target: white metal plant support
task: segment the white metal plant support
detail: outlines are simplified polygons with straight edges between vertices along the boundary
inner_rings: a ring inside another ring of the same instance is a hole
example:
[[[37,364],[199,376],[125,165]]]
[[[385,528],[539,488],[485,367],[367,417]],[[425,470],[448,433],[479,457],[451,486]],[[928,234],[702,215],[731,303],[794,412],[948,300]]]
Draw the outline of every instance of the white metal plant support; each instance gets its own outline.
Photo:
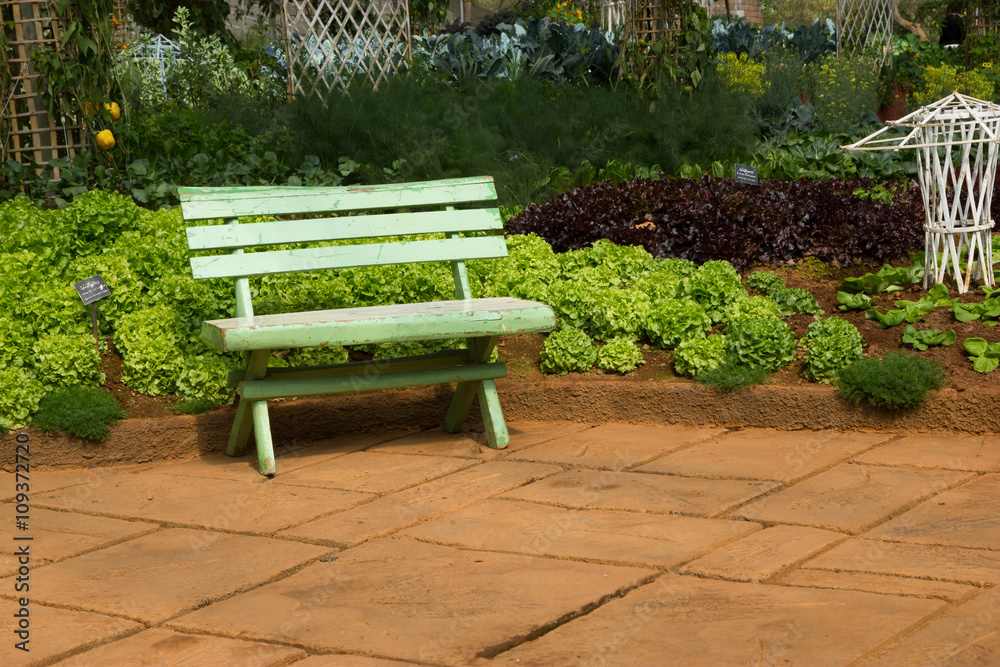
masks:
[[[889,121],[884,128],[852,145],[844,146],[844,150],[885,150],[916,149],[919,180],[925,209],[925,290],[929,282],[942,283],[949,271],[956,281],[959,293],[968,291],[972,278],[980,279],[988,288],[994,285],[991,236],[994,223],[990,215],[1000,141],[1000,105],[955,93],[895,121]],[[895,127],[912,129],[906,136],[881,137]],[[967,257],[962,267],[962,254]]]

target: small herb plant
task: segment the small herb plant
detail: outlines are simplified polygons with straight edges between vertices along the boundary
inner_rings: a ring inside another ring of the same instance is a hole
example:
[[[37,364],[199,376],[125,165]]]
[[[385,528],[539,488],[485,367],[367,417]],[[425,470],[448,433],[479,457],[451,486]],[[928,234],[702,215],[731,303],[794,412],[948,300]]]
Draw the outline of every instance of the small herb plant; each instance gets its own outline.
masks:
[[[941,388],[944,384],[946,376],[938,361],[891,351],[882,359],[863,359],[842,370],[837,381],[839,392],[857,405],[863,400],[873,406],[886,408],[893,411],[915,408],[925,400],[928,390]]]
[[[62,432],[89,440],[105,440],[109,431],[109,425],[126,416],[123,410],[112,395],[102,390],[81,386],[68,386],[56,389],[42,398],[33,420],[35,426],[43,429]]]
[[[747,386],[761,384],[767,379],[767,372],[764,368],[757,366],[750,366],[741,363],[734,358],[729,357],[721,364],[704,372],[697,376],[697,381],[727,392],[735,391]]]

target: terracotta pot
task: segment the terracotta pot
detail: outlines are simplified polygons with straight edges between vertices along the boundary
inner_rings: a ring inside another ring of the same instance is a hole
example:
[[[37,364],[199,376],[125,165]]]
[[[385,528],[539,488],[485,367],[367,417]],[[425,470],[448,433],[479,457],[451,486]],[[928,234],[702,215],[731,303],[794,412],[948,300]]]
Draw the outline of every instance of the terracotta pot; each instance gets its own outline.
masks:
[[[899,83],[892,83],[892,97],[890,103],[882,106],[878,109],[877,114],[880,121],[884,123],[889,120],[897,120],[905,116],[907,92]]]

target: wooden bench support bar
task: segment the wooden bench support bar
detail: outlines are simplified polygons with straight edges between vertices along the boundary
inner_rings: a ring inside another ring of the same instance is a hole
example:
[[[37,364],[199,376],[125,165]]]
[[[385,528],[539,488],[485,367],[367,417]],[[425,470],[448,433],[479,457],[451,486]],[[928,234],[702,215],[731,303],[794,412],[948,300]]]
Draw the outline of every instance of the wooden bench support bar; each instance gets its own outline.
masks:
[[[226,451],[229,456],[241,456],[245,454],[248,440],[255,420],[250,410],[252,406],[249,402],[241,401],[237,407],[237,411]],[[270,355],[270,350],[256,350],[249,355],[245,377],[249,380],[263,377],[267,367],[267,362]]]
[[[258,401],[264,399],[284,397],[302,397],[323,394],[392,389],[420,385],[475,381],[503,377],[506,373],[505,363],[500,362],[484,364],[470,364],[448,368],[424,369],[376,374],[371,376],[355,375],[332,377],[320,377],[296,379],[270,379],[245,381],[240,384],[240,393],[243,400]]]

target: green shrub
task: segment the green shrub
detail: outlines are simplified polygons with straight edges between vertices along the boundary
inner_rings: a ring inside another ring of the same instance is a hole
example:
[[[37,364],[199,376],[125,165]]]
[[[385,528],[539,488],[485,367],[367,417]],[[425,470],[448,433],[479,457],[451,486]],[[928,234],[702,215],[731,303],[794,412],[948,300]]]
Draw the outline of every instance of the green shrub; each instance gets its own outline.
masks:
[[[40,399],[38,410],[32,421],[35,426],[46,430],[59,431],[89,440],[102,440],[107,437],[109,425],[126,416],[123,410],[112,395],[102,390],[78,385],[57,388]]]
[[[565,328],[549,334],[546,338],[541,352],[540,367],[543,373],[557,373],[564,375],[568,372],[585,372],[590,370],[596,362],[598,352],[594,345],[592,340],[586,333],[579,329]]]
[[[782,313],[777,303],[771,298],[764,296],[752,296],[729,303],[724,309],[724,321],[730,323],[749,318],[768,317],[766,316],[780,317]]]
[[[748,366],[731,357],[727,357],[722,363],[701,373],[696,377],[697,381],[727,392],[735,391],[744,387],[763,383],[767,377],[767,372],[764,368],[757,366]]]
[[[5,431],[25,425],[30,416],[37,410],[39,401],[45,392],[42,383],[32,378],[24,368],[9,367],[0,369],[0,431]]]
[[[726,328],[726,354],[740,364],[762,368],[769,372],[778,370],[794,360],[797,341],[794,333],[787,324],[777,317],[762,317],[755,319],[742,320],[731,324]]]
[[[46,386],[73,385],[81,385],[92,387],[103,384],[105,377],[100,370],[100,356],[95,348],[93,336],[85,335],[67,335],[55,333],[42,335],[33,346],[34,356],[33,365],[36,378]]]
[[[864,399],[873,406],[886,408],[895,411],[914,408],[924,401],[928,390],[942,388],[947,376],[938,361],[890,351],[883,359],[863,359],[842,370],[837,381],[839,392],[857,405]]]
[[[701,338],[712,328],[712,320],[698,302],[690,299],[668,299],[654,303],[646,316],[645,333],[651,343],[664,349],[673,349],[684,340]]]
[[[606,372],[628,373],[633,371],[640,365],[645,363],[641,350],[633,341],[625,337],[619,337],[611,340],[598,350],[597,359],[597,367]]]
[[[814,323],[810,325],[802,341],[807,350],[804,360],[806,377],[827,383],[834,381],[842,369],[864,358],[863,352],[864,340],[861,334],[855,326],[843,319],[831,317]]]
[[[680,375],[694,378],[721,365],[725,359],[725,335],[714,334],[704,338],[683,340],[677,347],[674,353],[675,370]]]
[[[596,291],[591,313],[590,330],[596,340],[608,341],[616,337],[627,337],[633,340],[637,340],[644,328],[647,314],[651,306],[648,295],[628,289],[607,288]]]

